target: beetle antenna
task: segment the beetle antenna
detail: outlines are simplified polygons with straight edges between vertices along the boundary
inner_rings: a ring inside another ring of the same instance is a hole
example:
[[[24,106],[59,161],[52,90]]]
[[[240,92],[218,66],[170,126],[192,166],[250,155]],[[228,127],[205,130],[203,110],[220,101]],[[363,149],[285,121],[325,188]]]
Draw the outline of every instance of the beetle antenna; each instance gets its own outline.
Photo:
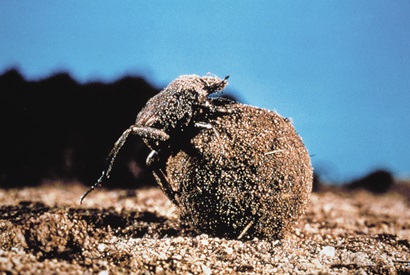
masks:
[[[119,139],[115,143],[113,148],[107,158],[107,165],[106,169],[103,170],[102,174],[95,184],[90,187],[81,197],[80,200],[80,204],[83,204],[82,203],[85,198],[89,194],[95,189],[101,186],[103,180],[109,178],[115,160],[118,153],[125,143],[129,135],[132,131],[132,127],[130,127],[130,128],[123,132],[123,133]]]

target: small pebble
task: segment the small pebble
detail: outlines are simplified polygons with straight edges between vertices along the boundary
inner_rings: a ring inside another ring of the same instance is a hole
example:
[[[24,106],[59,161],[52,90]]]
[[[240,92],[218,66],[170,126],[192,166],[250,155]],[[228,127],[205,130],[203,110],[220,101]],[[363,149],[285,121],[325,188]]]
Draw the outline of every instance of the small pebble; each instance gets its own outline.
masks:
[[[324,255],[328,257],[334,257],[335,255],[335,248],[332,246],[325,246],[325,248],[324,246],[320,252],[321,255]]]

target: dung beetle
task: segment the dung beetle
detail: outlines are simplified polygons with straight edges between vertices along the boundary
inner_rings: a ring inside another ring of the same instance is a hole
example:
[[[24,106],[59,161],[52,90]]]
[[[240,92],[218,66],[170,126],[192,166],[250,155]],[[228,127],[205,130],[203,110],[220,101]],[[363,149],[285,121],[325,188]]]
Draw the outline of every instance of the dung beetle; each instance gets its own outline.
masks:
[[[212,128],[212,125],[196,119],[203,113],[228,112],[229,111],[214,105],[208,97],[211,94],[221,91],[226,87],[229,76],[227,76],[223,79],[209,75],[201,77],[197,75],[182,75],[170,83],[165,89],[155,96],[150,99],[138,114],[136,119],[136,123],[125,130],[115,144],[108,157],[107,167],[103,171],[101,176],[94,185],[83,194],[80,200],[81,204],[87,195],[102,184],[103,180],[109,178],[116,156],[130,134],[133,134],[141,137],[146,145],[152,150],[148,156],[146,161],[148,166],[152,165],[155,160],[164,143],[168,143],[175,133],[177,135],[182,131],[191,127],[197,127]],[[161,186],[166,194],[168,189]]]
[[[219,97],[211,98],[210,95],[224,89],[227,84],[228,76],[223,79],[213,76],[186,75],[178,78],[169,84],[162,92],[150,99],[137,116],[136,123],[126,130],[117,141],[109,156],[107,166],[96,183],[81,197],[81,201],[105,179],[109,177],[116,156],[130,134],[139,135],[151,150],[146,161],[161,189],[178,208],[182,225],[197,232],[222,237],[238,239],[250,239],[254,237],[272,240],[281,237],[303,213],[308,201],[312,188],[313,171],[309,154],[300,137],[295,130],[290,120],[272,111],[243,104]]]

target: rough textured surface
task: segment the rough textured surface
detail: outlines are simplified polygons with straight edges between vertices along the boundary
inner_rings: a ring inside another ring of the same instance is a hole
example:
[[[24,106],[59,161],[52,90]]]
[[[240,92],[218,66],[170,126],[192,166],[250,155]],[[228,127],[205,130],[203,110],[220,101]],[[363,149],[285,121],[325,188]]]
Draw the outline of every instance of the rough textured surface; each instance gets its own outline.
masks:
[[[182,220],[190,227],[198,232],[222,237],[251,239],[255,237],[272,240],[282,235],[302,214],[308,200],[312,187],[312,169],[309,155],[302,141],[295,131],[290,121],[271,111],[237,103],[220,101],[219,105],[230,112],[204,116],[208,128],[202,129],[187,142],[182,145],[170,155],[164,171],[165,181],[169,182],[175,196],[174,200],[179,208]]]
[[[0,274],[7,274],[110,274],[123,273],[146,274],[152,273],[165,274],[173,273],[214,274],[372,274],[410,274],[410,213],[409,198],[401,194],[409,194],[409,183],[394,187],[388,194],[374,195],[365,191],[348,192],[337,188],[322,188],[321,193],[313,193],[305,214],[281,241],[270,241],[255,239],[245,241],[211,237],[205,234],[199,235],[179,228],[177,210],[158,188],[138,190],[98,190],[85,201],[84,205],[79,205],[79,198],[86,188],[80,185],[51,184],[33,188],[0,190]]]

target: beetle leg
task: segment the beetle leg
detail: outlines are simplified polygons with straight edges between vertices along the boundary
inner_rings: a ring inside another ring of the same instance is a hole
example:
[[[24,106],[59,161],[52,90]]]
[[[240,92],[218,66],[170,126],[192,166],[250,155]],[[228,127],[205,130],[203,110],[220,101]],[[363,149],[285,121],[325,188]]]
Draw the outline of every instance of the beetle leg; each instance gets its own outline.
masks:
[[[151,171],[161,189],[166,195],[174,204],[178,206],[179,205],[176,198],[176,194],[170,183],[170,182],[164,170],[166,171],[166,167],[165,167],[163,162],[162,162],[158,160],[166,159],[166,157],[162,155],[160,157],[160,154],[164,152],[160,151],[158,151],[152,150],[148,156],[146,161],[147,165],[147,166],[151,168]]]
[[[102,174],[95,184],[90,187],[82,196],[80,200],[80,204],[82,204],[82,202],[88,194],[92,192],[95,188],[99,187],[104,179],[108,179],[110,177],[110,173],[115,160],[118,153],[120,149],[121,149],[129,135],[132,131],[132,127],[123,132],[123,133],[120,137],[116,142],[107,159],[107,165],[106,169],[103,170]]]
[[[151,166],[154,162],[155,161],[159,158],[156,157],[158,156],[158,152],[154,150],[152,150],[147,157],[146,162],[147,167]]]
[[[102,174],[95,184],[90,187],[82,196],[80,200],[81,204],[85,197],[95,189],[101,185],[104,179],[109,179],[110,175],[114,162],[118,153],[123,146],[127,139],[130,133],[135,134],[144,138],[156,140],[165,141],[169,139],[169,135],[163,131],[154,128],[143,126],[139,126],[133,125],[125,131],[123,133],[120,137],[116,142],[107,159],[107,167],[103,170]],[[149,160],[151,165],[154,155],[154,151],[147,157],[147,163]]]
[[[140,137],[150,139],[164,141],[168,140],[170,138],[168,134],[161,130],[155,128],[144,126],[140,126],[134,125],[130,127],[130,128],[133,133],[134,134],[140,136]]]
[[[177,206],[179,206],[179,204],[176,198],[175,193],[166,175],[163,171],[162,169],[153,169],[152,172],[157,182],[161,189],[172,202]]]
[[[232,100],[227,98],[218,97],[216,98],[206,98],[205,101],[200,104],[196,105],[200,108],[205,108],[209,113],[214,114],[230,114],[235,112],[235,109],[234,109],[229,105],[236,102]]]
[[[215,106],[214,108],[216,109],[213,111],[220,113],[231,113],[234,111],[231,109],[226,107],[220,106]]]

